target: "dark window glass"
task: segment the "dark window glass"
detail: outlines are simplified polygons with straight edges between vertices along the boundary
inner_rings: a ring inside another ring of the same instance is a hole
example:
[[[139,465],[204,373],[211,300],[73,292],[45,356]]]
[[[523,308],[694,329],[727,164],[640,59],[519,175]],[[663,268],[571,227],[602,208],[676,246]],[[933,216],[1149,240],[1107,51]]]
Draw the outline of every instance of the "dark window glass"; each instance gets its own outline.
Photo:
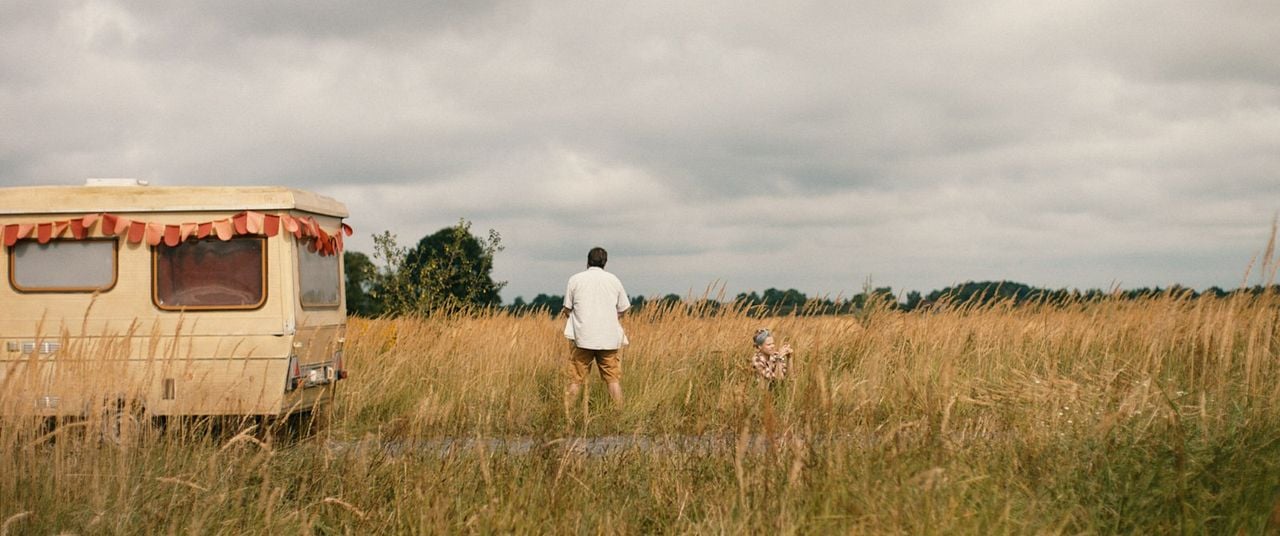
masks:
[[[154,250],[154,302],[162,309],[202,308],[211,309],[250,309],[260,307],[265,301],[265,238],[240,238],[224,241],[214,238],[200,240],[189,240],[174,247],[159,245]]]

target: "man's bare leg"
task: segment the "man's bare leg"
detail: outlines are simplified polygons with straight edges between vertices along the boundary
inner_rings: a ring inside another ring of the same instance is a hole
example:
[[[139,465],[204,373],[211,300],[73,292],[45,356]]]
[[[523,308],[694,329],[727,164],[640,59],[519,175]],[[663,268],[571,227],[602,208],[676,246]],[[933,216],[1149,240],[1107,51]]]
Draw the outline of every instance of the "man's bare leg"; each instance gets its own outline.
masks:
[[[615,404],[620,405],[623,403],[623,392],[620,383],[608,383],[607,386],[609,394]]]

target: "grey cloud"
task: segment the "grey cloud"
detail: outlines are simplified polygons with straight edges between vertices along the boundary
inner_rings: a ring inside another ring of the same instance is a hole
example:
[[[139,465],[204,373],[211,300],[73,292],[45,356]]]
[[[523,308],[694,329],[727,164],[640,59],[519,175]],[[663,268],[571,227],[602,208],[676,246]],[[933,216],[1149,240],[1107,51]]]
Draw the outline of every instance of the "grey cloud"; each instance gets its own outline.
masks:
[[[498,0],[485,0],[465,2],[419,2],[386,0],[358,3],[335,0],[319,0],[305,3],[239,1],[235,2],[179,3],[156,1],[126,3],[122,6],[153,29],[151,46],[156,53],[174,49],[196,51],[203,47],[237,48],[239,43],[258,44],[278,38],[308,42],[340,41],[402,44],[424,34],[449,31],[466,31],[501,13],[504,6],[518,7],[521,3]]]
[[[1270,2],[1230,1],[1211,4],[1185,1],[1169,2],[1146,1],[1109,5],[1094,22],[1105,30],[1097,32],[1096,39],[1084,44],[1102,61],[1125,73],[1170,83],[1224,83],[1245,82],[1272,86],[1280,82],[1280,59],[1273,53],[1280,33],[1280,6]]]
[[[322,191],[348,202],[361,233],[391,229],[407,242],[465,217],[510,239],[499,261],[512,295],[554,291],[592,243],[617,249],[638,290],[678,292],[724,278],[737,288],[796,285],[808,291],[858,289],[868,273],[898,287],[927,288],[969,277],[1097,281],[1114,276],[1210,280],[1215,269],[1227,281],[1280,204],[1280,90],[1276,7],[1262,3],[1041,4],[908,2],[693,3],[497,2],[430,4],[131,3],[107,2],[8,3],[0,7],[0,183],[76,182],[89,175],[135,175],[160,184],[282,184]],[[358,236],[352,245],[369,250],[371,241]]]

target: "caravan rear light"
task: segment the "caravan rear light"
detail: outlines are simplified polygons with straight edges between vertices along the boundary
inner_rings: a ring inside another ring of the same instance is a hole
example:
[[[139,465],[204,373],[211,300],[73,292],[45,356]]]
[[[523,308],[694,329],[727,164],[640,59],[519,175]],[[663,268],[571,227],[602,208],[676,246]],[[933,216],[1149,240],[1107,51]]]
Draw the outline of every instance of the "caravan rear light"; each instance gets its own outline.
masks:
[[[302,375],[298,355],[291,355],[288,364],[288,371],[285,389],[286,392],[291,391],[297,388],[302,379]]]
[[[334,377],[339,380],[347,378],[347,373],[345,366],[343,354],[343,350],[338,350],[334,355],[333,361]]]

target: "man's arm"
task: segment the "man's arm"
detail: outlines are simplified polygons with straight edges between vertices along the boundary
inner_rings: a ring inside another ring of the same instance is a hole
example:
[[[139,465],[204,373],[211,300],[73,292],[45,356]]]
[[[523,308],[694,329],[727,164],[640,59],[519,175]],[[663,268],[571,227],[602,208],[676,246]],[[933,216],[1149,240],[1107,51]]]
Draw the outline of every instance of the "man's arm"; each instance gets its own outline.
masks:
[[[620,319],[626,311],[630,308],[630,299],[620,281],[615,279],[617,282],[617,314]]]
[[[567,317],[572,311],[572,307],[575,289],[573,278],[571,277],[568,283],[562,303],[562,308],[559,315]]]

